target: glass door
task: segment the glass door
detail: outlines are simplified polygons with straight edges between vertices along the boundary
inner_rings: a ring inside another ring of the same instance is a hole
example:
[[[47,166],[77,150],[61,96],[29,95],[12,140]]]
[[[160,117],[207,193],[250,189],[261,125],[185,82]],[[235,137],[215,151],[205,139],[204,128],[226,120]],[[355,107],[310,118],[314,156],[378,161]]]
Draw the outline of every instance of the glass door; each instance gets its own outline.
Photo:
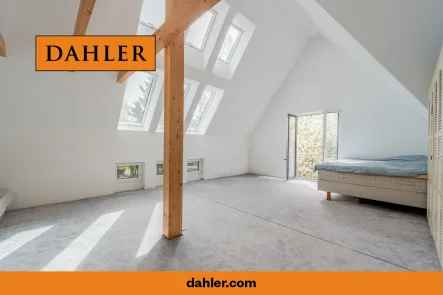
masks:
[[[287,156],[286,161],[287,165],[286,169],[287,171],[286,175],[287,180],[295,177],[296,155],[296,131],[297,119],[296,117],[292,115],[288,115],[288,135]]]
[[[312,170],[315,164],[338,159],[339,137],[339,113],[336,111],[326,111],[296,116],[288,114],[288,131],[287,150],[286,165],[286,179],[296,178],[309,179],[317,179],[317,173]]]

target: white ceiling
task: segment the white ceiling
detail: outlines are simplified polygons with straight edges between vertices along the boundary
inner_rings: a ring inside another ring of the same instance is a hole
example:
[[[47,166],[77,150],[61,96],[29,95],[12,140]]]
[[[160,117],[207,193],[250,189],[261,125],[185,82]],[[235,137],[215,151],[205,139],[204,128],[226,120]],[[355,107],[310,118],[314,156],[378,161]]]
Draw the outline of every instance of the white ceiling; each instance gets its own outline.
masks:
[[[18,0],[13,1],[2,1],[0,5],[0,27],[8,47],[8,58],[0,60],[0,85],[2,92],[0,103],[0,125],[7,126],[32,124],[42,126],[62,122],[66,126],[106,129],[110,131],[116,130],[125,86],[116,82],[116,72],[43,73],[34,71],[34,36],[38,34],[72,34],[79,2],[67,0],[46,0],[34,1]],[[187,78],[226,90],[218,109],[207,131],[207,135],[247,135],[251,133],[270,103],[305,46],[307,39],[318,34],[317,25],[297,1],[281,0],[282,5],[275,5],[275,1],[265,0],[233,0],[228,2],[233,10],[242,14],[256,25],[256,29],[232,80],[227,80],[213,75],[211,64],[205,72],[187,65],[185,69]],[[389,30],[378,30],[377,19],[398,29],[399,24],[389,19],[386,11],[369,19],[359,15],[366,11],[349,0],[334,0],[338,7],[342,5],[342,10],[329,7],[328,1],[319,0],[325,7],[329,8],[344,25],[348,24],[349,5],[355,8],[355,35],[360,37],[374,56],[378,52],[381,57],[375,57],[398,79],[413,92],[420,93],[427,90],[427,84],[436,60],[437,43],[431,36],[440,34],[432,28],[430,36],[419,36],[425,28],[432,27],[442,20],[428,20],[424,13],[437,14],[429,10],[432,5],[438,5],[437,0],[423,0],[425,8],[410,6],[418,11],[421,19],[411,21],[419,27],[415,29],[406,23],[409,13],[399,12],[399,22],[404,23],[405,29],[397,34],[405,50],[399,50]],[[126,2],[118,0],[97,1],[87,34],[135,34],[142,5],[142,0]],[[406,38],[408,33],[415,42],[420,42],[420,50],[409,49],[411,41]],[[374,23],[372,29],[363,30],[370,20]],[[384,3],[380,0],[373,0],[374,5]],[[367,11],[375,13],[377,5],[373,7]],[[396,7],[391,3],[386,8],[392,10]],[[377,41],[375,30],[383,42]],[[402,0],[389,0],[398,3]]]
[[[342,26],[359,42],[363,45],[370,54],[374,57],[418,99],[425,105],[427,104],[427,93],[441,47],[443,43],[443,0],[324,0],[316,0],[320,5]]]

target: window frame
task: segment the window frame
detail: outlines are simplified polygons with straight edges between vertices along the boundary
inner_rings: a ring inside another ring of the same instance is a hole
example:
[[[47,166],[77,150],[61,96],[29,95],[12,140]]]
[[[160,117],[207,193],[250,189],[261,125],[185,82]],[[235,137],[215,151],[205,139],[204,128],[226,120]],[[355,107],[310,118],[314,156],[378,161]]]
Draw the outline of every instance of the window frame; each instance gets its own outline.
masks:
[[[217,11],[213,9],[209,10],[208,12],[212,14],[210,22],[206,30],[204,38],[202,43],[202,47],[200,48],[199,48],[191,43],[186,41],[186,38],[184,43],[188,46],[192,48],[201,52],[204,52],[207,42],[208,39],[213,27],[215,20],[217,16]],[[193,26],[191,25],[188,30]]]
[[[139,21],[140,24],[145,26],[155,31],[159,28],[156,27],[151,23],[140,20]]]
[[[164,132],[164,105],[163,108],[162,112],[160,116],[160,118],[157,125],[156,132]],[[187,85],[186,89],[184,89],[184,100],[185,102],[187,97],[190,87],[191,89],[191,84],[186,82],[184,82],[184,85]],[[163,116],[163,125],[161,125],[162,119]]]
[[[289,167],[292,163],[289,163],[289,147],[290,129],[288,123],[287,129],[288,133],[287,137],[286,156],[287,161],[286,168],[286,175],[287,179],[299,179],[312,180],[312,178],[297,177],[297,143],[297,129],[298,119],[301,117],[317,115],[323,115],[323,137],[322,146],[323,144],[322,153],[322,160],[324,163],[326,156],[326,143],[327,139],[326,135],[327,123],[327,114],[337,114],[337,159],[340,159],[340,134],[341,122],[340,118],[342,111],[339,109],[325,109],[322,111],[300,113],[295,115],[288,112],[288,118],[292,117],[296,118],[296,126],[294,131],[295,133],[295,144],[294,168],[294,177],[289,178]]]
[[[195,129],[191,128],[188,125],[188,131],[194,132],[198,132],[201,126],[201,124],[204,119],[211,104],[216,94],[216,91],[205,88],[204,91],[210,91],[211,93],[211,95],[207,104]],[[203,92],[197,105],[197,108],[200,103],[204,92]],[[196,109],[194,111],[193,118],[195,114]],[[192,119],[191,117],[191,121],[192,123]]]
[[[116,177],[115,181],[119,183],[126,182],[128,182],[139,181],[143,179],[143,163],[139,162],[131,162],[127,163],[115,163],[115,172]],[[118,174],[118,167],[122,167],[120,166],[138,166],[138,177],[136,178],[118,179],[117,172]]]
[[[234,43],[226,61],[220,58],[221,49],[216,59],[226,64],[228,64],[230,63],[235,52],[237,48],[241,38],[244,33],[244,31],[238,26],[233,23],[232,23],[229,28],[229,29],[233,28],[239,32],[239,34]],[[226,32],[225,41],[227,37],[229,30],[228,30],[227,34]],[[222,46],[223,48],[223,43]]]
[[[143,127],[146,121],[146,117],[148,112],[148,108],[152,99],[153,94],[158,80],[158,75],[150,72],[140,71],[142,73],[146,75],[151,75],[154,77],[149,92],[146,102],[145,108],[141,122],[142,123],[122,122],[121,122],[119,117],[119,120],[118,125],[123,126],[127,126],[141,128]],[[125,96],[123,99],[122,106],[120,110],[120,117],[121,115],[121,111],[125,102]],[[125,94],[126,92],[126,87],[125,89]]]
[[[323,161],[325,161],[326,157],[326,147],[327,135],[326,137],[327,129],[327,115],[330,114],[337,114],[337,147],[336,160],[339,159],[340,144],[340,116],[341,110],[331,109],[325,109],[323,112],[324,117],[323,120],[324,120],[323,125]]]
[[[156,164],[155,169],[156,167],[156,177],[163,177],[164,175],[164,162],[162,161],[157,161]],[[163,165],[163,174],[157,174],[157,165],[161,165],[159,164]]]
[[[187,161],[187,173],[189,173],[200,174],[202,171],[202,159],[188,159]],[[193,171],[189,171],[189,167],[188,164],[191,162],[198,162],[198,170]]]

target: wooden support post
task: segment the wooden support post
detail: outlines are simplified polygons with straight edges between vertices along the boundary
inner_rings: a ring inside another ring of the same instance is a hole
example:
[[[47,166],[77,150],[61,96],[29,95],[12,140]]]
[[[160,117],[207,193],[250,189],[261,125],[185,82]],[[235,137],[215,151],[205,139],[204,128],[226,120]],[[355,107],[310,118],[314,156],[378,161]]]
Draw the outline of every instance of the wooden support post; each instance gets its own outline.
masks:
[[[184,129],[183,125],[184,121],[184,93],[183,89],[184,79],[184,34],[180,33],[165,49],[165,64],[164,71],[165,75],[164,84],[164,170],[163,201],[163,234],[168,239],[173,239],[182,235],[182,222],[183,200],[182,181],[183,183],[183,137]],[[166,20],[177,12],[177,8],[181,0],[166,0],[165,4],[166,16]]]
[[[327,192],[327,200],[330,201],[331,201],[331,192]]]
[[[6,57],[6,45],[4,40],[1,34],[0,35],[0,56]]]

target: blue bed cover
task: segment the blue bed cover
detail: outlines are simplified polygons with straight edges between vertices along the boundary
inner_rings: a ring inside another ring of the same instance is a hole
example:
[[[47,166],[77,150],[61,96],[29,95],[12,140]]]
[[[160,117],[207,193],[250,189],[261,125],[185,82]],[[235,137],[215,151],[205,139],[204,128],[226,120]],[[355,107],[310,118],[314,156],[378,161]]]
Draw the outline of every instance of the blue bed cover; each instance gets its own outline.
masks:
[[[401,156],[377,159],[342,159],[314,165],[314,171],[321,170],[350,173],[367,174],[385,176],[413,177],[420,175],[427,175],[427,157],[420,155],[411,155],[407,156]]]

